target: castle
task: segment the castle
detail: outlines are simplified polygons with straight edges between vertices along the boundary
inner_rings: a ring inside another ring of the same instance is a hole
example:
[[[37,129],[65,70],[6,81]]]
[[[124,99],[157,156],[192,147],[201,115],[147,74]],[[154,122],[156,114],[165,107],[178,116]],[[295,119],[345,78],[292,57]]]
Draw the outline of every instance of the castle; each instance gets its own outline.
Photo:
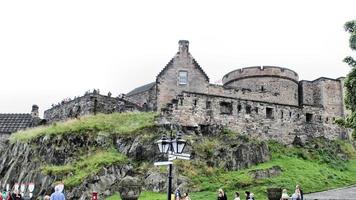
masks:
[[[94,92],[67,102],[64,102],[45,111],[44,117],[47,122],[51,122],[88,114],[133,111],[159,111],[173,123],[178,123],[186,127],[197,128],[202,128],[212,125],[222,125],[230,129],[262,139],[274,139],[288,143],[292,143],[297,138],[301,139],[311,136],[322,136],[332,139],[340,137],[344,138],[348,136],[348,132],[335,124],[335,119],[345,117],[346,110],[343,99],[344,93],[343,84],[344,78],[333,79],[322,77],[312,81],[299,80],[298,74],[290,69],[272,66],[257,66],[238,69],[228,73],[222,79],[223,85],[217,85],[209,83],[209,78],[202,68],[189,52],[189,42],[182,39],[179,43],[179,50],[157,76],[155,81],[135,89],[120,98],[102,95]]]

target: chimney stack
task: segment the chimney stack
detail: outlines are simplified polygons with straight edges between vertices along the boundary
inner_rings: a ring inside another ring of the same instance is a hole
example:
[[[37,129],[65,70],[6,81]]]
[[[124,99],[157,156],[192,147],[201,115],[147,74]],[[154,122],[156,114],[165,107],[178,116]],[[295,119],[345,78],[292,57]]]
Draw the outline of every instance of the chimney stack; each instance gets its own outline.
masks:
[[[37,117],[38,119],[39,115],[39,107],[38,106],[34,104],[32,107],[31,114],[31,115],[33,118]]]
[[[187,40],[179,40],[179,54],[187,54],[189,51],[189,41]]]

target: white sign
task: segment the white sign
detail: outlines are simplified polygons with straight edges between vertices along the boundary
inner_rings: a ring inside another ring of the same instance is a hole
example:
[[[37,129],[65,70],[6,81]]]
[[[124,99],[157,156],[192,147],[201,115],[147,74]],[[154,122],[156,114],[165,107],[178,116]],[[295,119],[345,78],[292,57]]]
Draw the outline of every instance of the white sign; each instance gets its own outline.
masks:
[[[155,162],[154,165],[156,166],[169,165],[174,163],[170,161],[169,161],[165,161],[161,162]]]

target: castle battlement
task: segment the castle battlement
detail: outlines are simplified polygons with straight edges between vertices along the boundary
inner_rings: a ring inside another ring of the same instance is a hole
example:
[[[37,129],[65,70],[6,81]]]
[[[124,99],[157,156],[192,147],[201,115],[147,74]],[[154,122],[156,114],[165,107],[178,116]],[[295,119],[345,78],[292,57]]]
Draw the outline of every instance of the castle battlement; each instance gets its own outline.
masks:
[[[228,85],[233,82],[236,81],[243,79],[261,77],[259,78],[267,77],[271,77],[283,79],[287,79],[295,82],[298,83],[299,79],[298,74],[294,71],[286,68],[273,66],[255,66],[251,67],[248,67],[237,69],[228,73],[223,77],[222,81],[224,85]]]

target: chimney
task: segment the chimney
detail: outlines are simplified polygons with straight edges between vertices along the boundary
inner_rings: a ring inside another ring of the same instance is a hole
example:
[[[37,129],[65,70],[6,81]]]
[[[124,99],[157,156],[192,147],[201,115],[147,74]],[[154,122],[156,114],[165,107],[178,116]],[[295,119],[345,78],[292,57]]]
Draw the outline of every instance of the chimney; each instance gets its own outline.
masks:
[[[32,107],[31,114],[31,115],[33,118],[37,117],[38,119],[39,115],[39,107],[38,106],[34,104]]]
[[[189,51],[189,41],[187,40],[179,40],[179,54],[187,54]]]

